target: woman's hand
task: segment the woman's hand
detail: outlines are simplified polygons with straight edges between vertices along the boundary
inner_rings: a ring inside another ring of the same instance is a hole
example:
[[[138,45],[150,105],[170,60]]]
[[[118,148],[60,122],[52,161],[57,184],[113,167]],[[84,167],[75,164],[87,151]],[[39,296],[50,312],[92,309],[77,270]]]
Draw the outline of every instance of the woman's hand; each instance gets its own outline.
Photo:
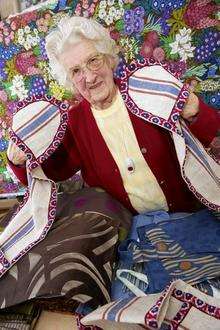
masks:
[[[181,111],[181,116],[185,119],[189,121],[193,119],[193,117],[194,117],[198,114],[199,110],[199,102],[198,98],[195,94],[191,92],[187,101],[182,112]]]
[[[18,148],[16,144],[14,144],[10,139],[9,144],[7,151],[7,155],[9,160],[15,165],[24,165],[27,159],[27,157],[23,151]]]
[[[193,120],[193,116],[194,117],[198,114],[199,110],[199,100],[198,98],[193,92],[197,84],[197,81],[193,81],[195,80],[191,81],[189,89],[190,94],[188,99],[184,107],[182,113],[181,111],[181,116],[185,119],[189,121]]]

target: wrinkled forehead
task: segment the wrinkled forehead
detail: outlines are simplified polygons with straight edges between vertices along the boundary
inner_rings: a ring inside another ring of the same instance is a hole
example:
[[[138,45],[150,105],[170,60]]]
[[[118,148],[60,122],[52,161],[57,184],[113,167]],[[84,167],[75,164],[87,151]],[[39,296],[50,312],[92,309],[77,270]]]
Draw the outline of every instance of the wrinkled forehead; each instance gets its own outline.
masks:
[[[64,64],[67,69],[76,66],[78,66],[87,62],[89,58],[98,53],[93,42],[85,39],[73,44],[69,43],[66,43],[64,47],[62,52],[59,57],[60,61]]]

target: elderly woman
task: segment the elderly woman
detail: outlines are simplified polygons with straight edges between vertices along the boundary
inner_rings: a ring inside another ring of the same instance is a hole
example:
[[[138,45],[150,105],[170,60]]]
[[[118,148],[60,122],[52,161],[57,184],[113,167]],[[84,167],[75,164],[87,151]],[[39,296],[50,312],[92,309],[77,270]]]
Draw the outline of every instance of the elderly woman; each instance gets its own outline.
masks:
[[[91,302],[95,305],[109,301],[109,293],[112,263],[114,259],[114,247],[117,240],[118,222],[110,220],[111,216],[101,209],[97,210],[96,187],[101,188],[111,196],[111,205],[116,200],[118,218],[123,222],[125,218],[125,209],[120,209],[121,204],[134,214],[161,210],[171,212],[194,212],[204,207],[202,203],[213,209],[220,209],[220,198],[218,177],[219,169],[217,163],[205,150],[216,135],[220,125],[218,114],[199,100],[192,92],[189,97],[184,86],[162,64],[144,60],[129,66],[121,79],[114,79],[114,71],[118,63],[118,49],[106,29],[91,19],[72,17],[63,19],[58,25],[57,29],[51,32],[46,39],[46,48],[52,73],[57,81],[79,96],[80,102],[69,109],[68,124],[63,141],[55,151],[42,165],[45,175],[54,181],[64,181],[81,169],[83,179],[89,188],[80,191],[77,201],[81,205],[87,200],[98,213],[98,218],[91,212],[74,210],[74,199],[61,198],[60,203],[64,217],[62,221],[55,222],[55,229],[49,231],[47,238],[32,249],[28,256],[42,255],[43,263],[38,270],[35,266],[35,273],[31,277],[25,274],[20,277],[29,288],[38,277],[38,273],[46,266],[47,271],[41,276],[47,279],[39,286],[38,282],[30,295],[25,294],[17,299],[16,303],[38,296],[59,295],[53,287],[54,283],[59,286],[61,296],[66,292],[69,299],[84,302]],[[22,183],[27,184],[27,179],[25,166],[26,156],[11,142],[8,154],[11,167]],[[67,256],[75,260],[72,264],[67,263],[62,266],[64,275],[61,279],[60,265],[53,269],[57,262],[65,261]],[[16,264],[23,269],[36,261],[29,262],[26,256]],[[70,218],[65,218],[69,203],[72,213]],[[54,245],[60,255],[55,257],[51,249]],[[103,193],[104,204],[109,206],[109,198]],[[60,237],[64,237],[61,243],[53,244],[60,241]],[[93,190],[92,196],[88,190]]]
[[[46,47],[52,72],[57,81],[80,96],[81,100],[79,104],[71,109],[69,113],[69,125],[63,142],[57,151],[42,165],[47,176],[55,181],[65,180],[70,177],[80,169],[84,180],[89,187],[101,187],[134,213],[142,213],[147,211],[164,210],[171,212],[182,211],[196,211],[202,207],[201,202],[206,200],[206,205],[214,205],[214,209],[219,207],[219,201],[215,201],[199,192],[193,183],[188,180],[179,161],[170,132],[160,126],[144,120],[128,110],[121,94],[120,81],[114,79],[114,71],[118,63],[118,49],[106,29],[93,20],[79,17],[65,18],[58,24],[58,28],[50,33],[46,40]],[[208,147],[220,127],[219,118],[216,112],[199,100],[195,94],[191,93],[180,115],[185,121],[191,133],[195,135],[205,147]],[[9,155],[9,159],[13,170],[22,183],[27,184],[25,169],[21,166],[25,161],[25,155],[12,145]],[[210,184],[208,190],[216,196],[216,191]],[[160,80],[160,70],[158,74]]]

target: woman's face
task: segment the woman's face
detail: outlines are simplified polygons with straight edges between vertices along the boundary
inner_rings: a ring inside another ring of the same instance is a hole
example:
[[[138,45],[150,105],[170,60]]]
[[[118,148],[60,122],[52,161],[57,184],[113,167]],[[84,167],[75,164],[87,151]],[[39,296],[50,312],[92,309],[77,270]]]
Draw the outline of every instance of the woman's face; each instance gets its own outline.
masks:
[[[92,42],[88,40],[81,40],[80,43],[72,45],[68,45],[65,50],[60,56],[60,60],[69,72],[75,88],[88,102],[97,107],[103,109],[110,105],[115,94],[116,89],[113,78],[113,64],[111,59],[107,56],[101,57],[101,65],[99,65],[97,70],[90,70],[90,64],[97,55],[99,55]]]

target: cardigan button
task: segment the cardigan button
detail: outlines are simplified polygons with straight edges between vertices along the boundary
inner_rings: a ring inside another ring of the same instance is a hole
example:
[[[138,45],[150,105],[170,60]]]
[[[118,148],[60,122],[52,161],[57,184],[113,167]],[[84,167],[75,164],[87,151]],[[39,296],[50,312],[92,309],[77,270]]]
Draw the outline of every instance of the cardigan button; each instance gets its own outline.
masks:
[[[117,173],[118,171],[117,167],[116,169],[115,167],[114,172]]]
[[[142,154],[146,154],[147,153],[147,149],[143,147],[142,149],[141,147],[141,152]]]
[[[165,180],[161,180],[160,183],[160,185],[163,185],[165,182]]]

